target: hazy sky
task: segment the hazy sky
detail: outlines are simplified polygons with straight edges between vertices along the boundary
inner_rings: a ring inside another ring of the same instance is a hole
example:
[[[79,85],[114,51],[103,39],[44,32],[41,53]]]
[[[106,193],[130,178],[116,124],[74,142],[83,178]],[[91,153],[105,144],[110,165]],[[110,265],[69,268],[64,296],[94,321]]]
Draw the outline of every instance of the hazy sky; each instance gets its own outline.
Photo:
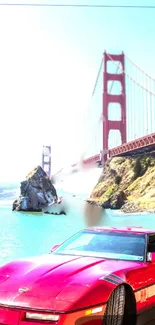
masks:
[[[0,180],[19,180],[24,177],[31,168],[40,163],[42,144],[52,144],[52,159],[54,167],[64,165],[77,159],[81,150],[82,142],[81,138],[82,123],[102,56],[104,50],[111,52],[123,51],[140,66],[154,77],[155,75],[155,67],[154,63],[155,51],[155,23],[154,18],[155,10],[91,9],[77,8],[29,7],[0,7],[0,132],[1,151],[0,170]],[[77,0],[78,3],[90,3],[127,4],[127,0],[117,1],[97,0]],[[130,0],[128,4],[154,4],[154,0],[150,1]],[[61,0],[61,3],[76,3],[73,1]]]

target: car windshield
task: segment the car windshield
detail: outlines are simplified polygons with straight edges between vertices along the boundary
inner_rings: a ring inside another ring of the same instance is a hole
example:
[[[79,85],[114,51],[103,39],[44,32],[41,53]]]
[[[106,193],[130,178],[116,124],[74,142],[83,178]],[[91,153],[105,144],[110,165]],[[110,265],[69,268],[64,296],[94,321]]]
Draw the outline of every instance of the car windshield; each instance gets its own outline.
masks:
[[[57,249],[52,253],[55,254],[71,255],[86,256],[103,258],[112,259],[133,261],[144,261],[145,255],[145,234],[132,234],[120,232],[110,232],[104,231],[106,232],[92,231],[82,231],[69,239],[65,242]]]

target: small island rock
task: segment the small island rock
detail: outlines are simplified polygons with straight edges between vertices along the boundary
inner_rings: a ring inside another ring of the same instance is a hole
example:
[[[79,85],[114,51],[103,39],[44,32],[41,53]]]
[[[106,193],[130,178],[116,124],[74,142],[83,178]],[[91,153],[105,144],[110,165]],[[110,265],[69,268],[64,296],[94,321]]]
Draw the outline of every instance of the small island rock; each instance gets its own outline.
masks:
[[[20,193],[20,194],[19,198],[14,201],[13,204],[12,210],[15,211],[26,211],[41,212],[44,206],[46,206],[51,203],[53,202],[57,202],[58,197],[57,196],[56,190],[52,183],[50,179],[42,168],[42,167],[38,166],[38,167],[31,171],[27,176],[25,180],[21,182]]]

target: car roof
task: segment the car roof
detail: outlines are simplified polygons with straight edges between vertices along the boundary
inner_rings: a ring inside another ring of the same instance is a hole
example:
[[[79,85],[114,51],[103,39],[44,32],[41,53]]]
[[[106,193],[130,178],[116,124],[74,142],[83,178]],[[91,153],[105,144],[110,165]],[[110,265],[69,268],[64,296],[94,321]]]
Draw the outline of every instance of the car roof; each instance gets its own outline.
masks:
[[[86,228],[85,230],[93,231],[96,232],[96,231],[99,232],[104,232],[108,231],[113,232],[122,232],[122,233],[124,232],[138,234],[155,234],[155,230],[147,229],[140,227],[122,227],[124,228],[116,227],[92,227],[90,228]]]

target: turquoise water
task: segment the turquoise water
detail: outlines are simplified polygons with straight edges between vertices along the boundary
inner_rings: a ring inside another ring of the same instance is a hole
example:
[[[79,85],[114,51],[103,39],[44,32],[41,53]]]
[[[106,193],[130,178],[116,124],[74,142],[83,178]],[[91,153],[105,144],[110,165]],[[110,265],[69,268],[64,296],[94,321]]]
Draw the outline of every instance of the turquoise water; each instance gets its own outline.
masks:
[[[83,209],[82,200],[79,198],[73,198],[72,195],[66,194],[66,197],[68,201],[69,208],[66,216],[63,215],[57,216],[45,214],[27,213],[11,212],[11,202],[6,200],[5,201],[0,201],[0,246],[1,250],[0,257],[0,265],[12,260],[24,257],[37,255],[47,253],[54,244],[60,243],[73,234],[86,226],[83,214]],[[155,214],[127,215],[112,211],[108,211],[103,214],[101,224],[107,226],[107,225],[114,226],[142,226],[151,229],[155,229]]]

